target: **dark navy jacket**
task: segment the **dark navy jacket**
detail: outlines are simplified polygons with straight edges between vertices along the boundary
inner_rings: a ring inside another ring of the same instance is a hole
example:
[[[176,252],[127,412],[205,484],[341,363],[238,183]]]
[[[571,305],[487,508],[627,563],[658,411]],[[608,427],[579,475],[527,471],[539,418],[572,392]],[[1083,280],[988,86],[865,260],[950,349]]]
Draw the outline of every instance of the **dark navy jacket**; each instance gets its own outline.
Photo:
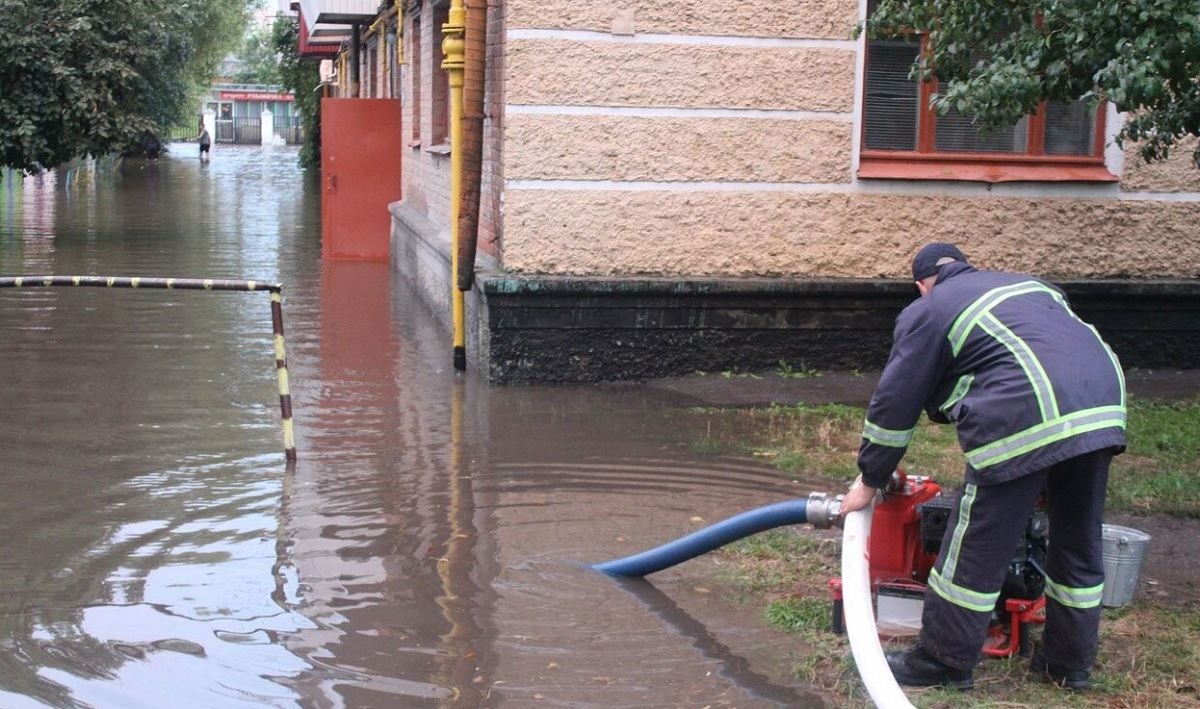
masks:
[[[1058,288],[1030,276],[979,270],[957,261],[942,267],[932,293],[907,306],[898,317],[891,354],[868,410],[858,462],[865,484],[882,488],[904,455],[923,409],[937,422],[953,422],[967,460],[966,483],[985,485],[1010,480],[1075,456],[1107,448],[1123,449],[1125,442],[1125,386],[1118,359],[1094,329],[1074,315]]]

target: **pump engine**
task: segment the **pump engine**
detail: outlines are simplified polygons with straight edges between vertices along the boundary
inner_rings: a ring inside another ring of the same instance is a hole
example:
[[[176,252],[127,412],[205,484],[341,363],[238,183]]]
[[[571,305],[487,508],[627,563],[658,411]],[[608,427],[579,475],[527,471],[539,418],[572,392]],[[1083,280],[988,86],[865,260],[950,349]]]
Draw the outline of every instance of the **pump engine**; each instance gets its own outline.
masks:
[[[944,494],[940,486],[927,477],[907,475],[897,470],[882,502],[875,506],[868,546],[870,575],[877,602],[877,616],[881,631],[899,634],[918,625],[928,577],[946,534],[956,496]],[[1003,657],[1028,650],[1028,624],[1043,621],[1045,579],[1044,570],[1048,525],[1043,505],[1039,504],[1019,540],[1014,540],[1014,550],[995,610],[995,616],[984,651],[987,655]],[[834,596],[834,631],[842,632],[840,579],[832,579],[831,586]]]

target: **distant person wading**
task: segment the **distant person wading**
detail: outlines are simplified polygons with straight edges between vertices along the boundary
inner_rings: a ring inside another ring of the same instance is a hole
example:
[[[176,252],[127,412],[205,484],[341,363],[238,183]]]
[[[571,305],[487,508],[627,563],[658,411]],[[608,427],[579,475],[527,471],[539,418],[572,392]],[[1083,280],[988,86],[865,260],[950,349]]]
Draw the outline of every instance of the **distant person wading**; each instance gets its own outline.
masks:
[[[201,123],[200,128],[200,132],[198,137],[199,149],[199,157],[202,162],[207,162],[210,156],[211,138],[206,126]]]

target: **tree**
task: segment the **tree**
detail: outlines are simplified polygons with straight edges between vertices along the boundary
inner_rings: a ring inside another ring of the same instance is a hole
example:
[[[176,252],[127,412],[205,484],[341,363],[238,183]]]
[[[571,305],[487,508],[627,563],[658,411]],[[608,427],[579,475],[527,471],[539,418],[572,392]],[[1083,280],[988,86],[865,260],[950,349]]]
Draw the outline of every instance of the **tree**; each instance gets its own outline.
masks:
[[[254,84],[280,84],[282,80],[280,69],[281,54],[277,50],[273,40],[273,32],[252,28],[246,34],[237,56],[243,63],[233,78],[237,83]]]
[[[88,155],[102,155],[137,145],[146,131],[155,134],[184,117],[199,87],[207,84],[220,58],[238,43],[247,19],[247,0],[59,0],[0,0],[0,121],[0,165],[33,171]]]
[[[299,55],[299,17],[279,15],[272,28],[272,43],[279,60],[279,72],[281,85],[294,93],[296,105],[304,127],[304,137],[299,156],[300,165],[305,168],[318,167],[320,163],[321,142],[320,105],[321,94],[319,88],[321,81],[318,63],[303,60]]]
[[[1084,98],[1094,106],[1105,100],[1129,115],[1116,140],[1138,141],[1140,155],[1148,161],[1165,159],[1181,138],[1200,134],[1200,0],[883,0],[864,26],[871,38],[895,37],[920,32],[928,34],[927,48],[913,65],[913,78],[938,78],[940,87],[932,103],[941,114],[952,109],[973,118],[984,129],[1008,126],[1036,110],[1041,100],[1072,101]],[[1200,146],[1192,156],[1200,163]]]

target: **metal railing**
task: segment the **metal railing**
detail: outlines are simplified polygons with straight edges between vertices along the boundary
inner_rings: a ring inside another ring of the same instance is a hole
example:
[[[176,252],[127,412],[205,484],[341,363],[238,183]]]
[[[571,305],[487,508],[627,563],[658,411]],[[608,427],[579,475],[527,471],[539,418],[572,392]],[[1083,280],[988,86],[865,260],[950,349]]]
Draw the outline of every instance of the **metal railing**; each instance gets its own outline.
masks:
[[[0,288],[75,287],[137,288],[154,289],[253,292],[266,292],[270,294],[276,370],[279,394],[285,454],[285,459],[290,462],[296,460],[296,454],[292,415],[292,405],[284,342],[282,307],[282,284],[248,280],[202,279],[137,277],[70,276],[31,275],[12,277],[0,277]]]
[[[300,144],[303,139],[303,129],[301,125],[299,116],[292,116],[288,117],[276,117],[274,120],[274,135],[283,139],[287,144],[291,145]]]
[[[261,117],[239,117],[231,119],[220,119],[216,121],[214,142],[237,144],[260,144],[262,134]],[[290,145],[300,144],[303,140],[304,130],[299,116],[275,117],[274,122],[273,134]],[[198,135],[198,128],[185,126],[171,127],[166,133],[166,139],[170,142],[196,142]]]
[[[216,119],[216,129],[215,142],[220,143],[247,144],[261,144],[261,119],[257,117],[237,117],[229,119]]]
[[[165,136],[167,141],[172,142],[194,142],[198,139],[199,131],[198,127],[194,126],[177,126],[168,129]]]

